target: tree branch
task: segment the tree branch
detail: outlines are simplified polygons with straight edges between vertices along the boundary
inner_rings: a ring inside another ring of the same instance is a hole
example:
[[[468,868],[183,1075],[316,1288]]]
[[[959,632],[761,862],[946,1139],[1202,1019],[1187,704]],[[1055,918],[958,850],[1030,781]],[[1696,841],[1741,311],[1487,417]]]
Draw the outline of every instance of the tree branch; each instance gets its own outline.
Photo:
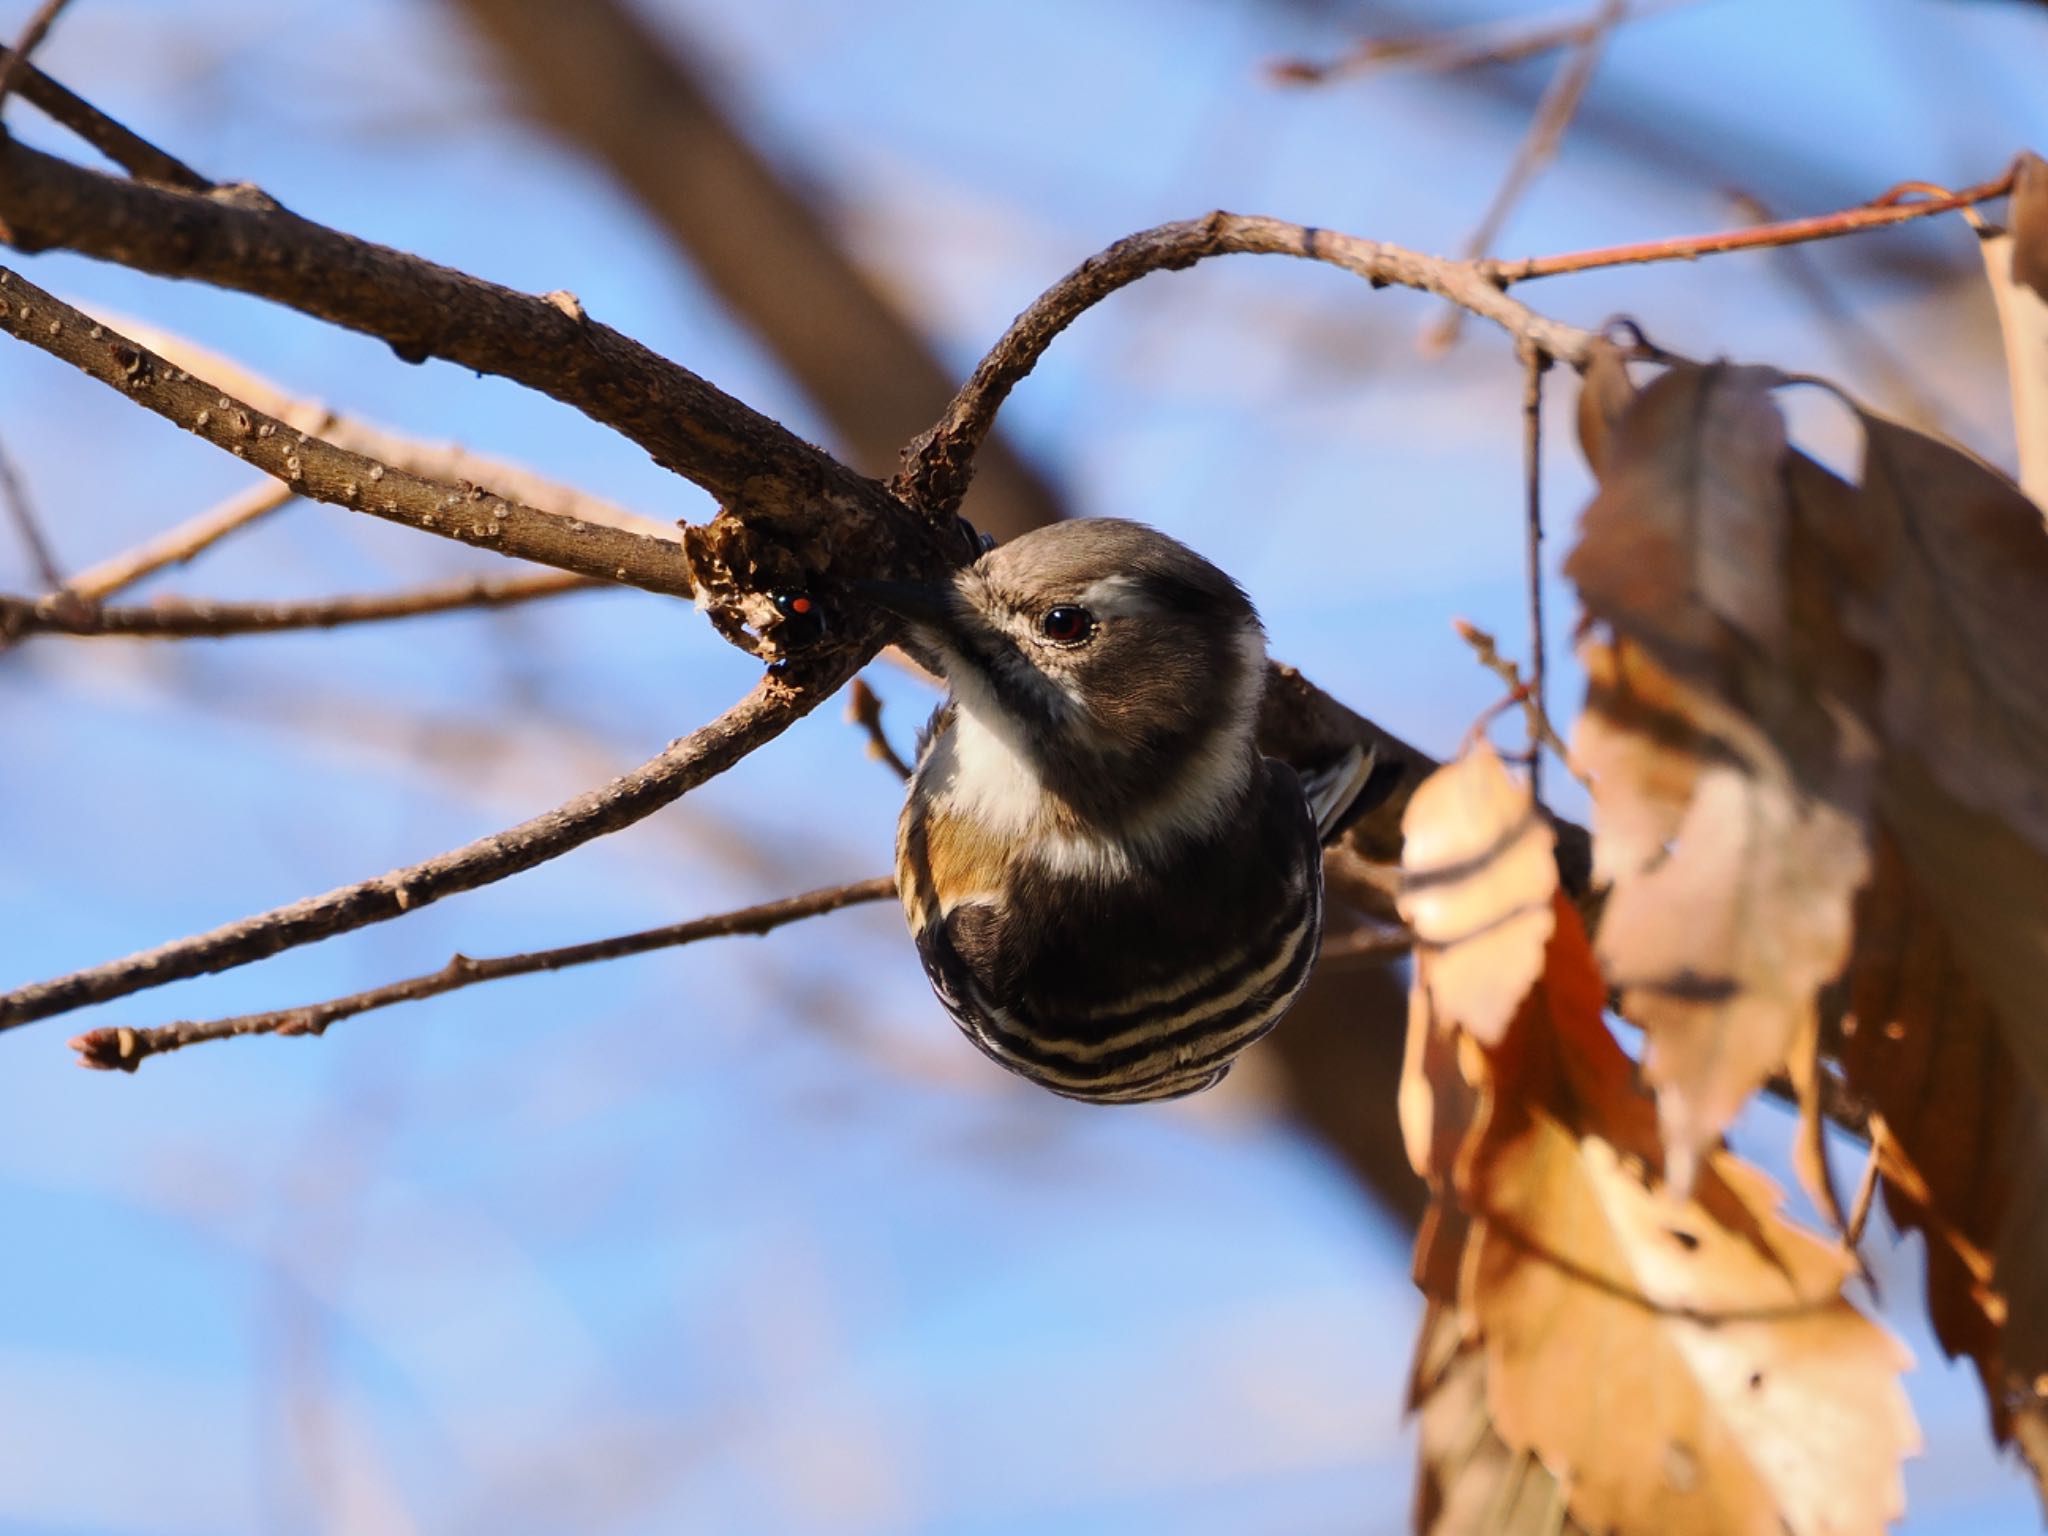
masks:
[[[69,1042],[87,1068],[133,1072],[143,1060],[206,1041],[261,1034],[319,1035],[338,1020],[404,1002],[425,999],[482,982],[636,955],[717,937],[745,934],[762,935],[793,922],[859,904],[885,900],[895,894],[893,877],[877,877],[664,927],[552,949],[481,959],[456,954],[439,970],[317,1004],[205,1021],[182,1021],[154,1028],[101,1027],[81,1034]]]
[[[0,443],[0,506],[14,525],[42,587],[47,592],[54,592],[63,585],[62,573],[16,465],[4,445]]]
[[[1481,262],[1485,275],[1503,286],[1532,279],[1618,266],[1693,259],[1739,250],[1793,245],[1854,234],[1955,211],[2011,194],[2017,173],[2017,163],[1998,178],[1953,192],[1911,203],[1902,199],[1919,191],[1921,183],[1904,183],[1869,203],[1827,214],[1702,235],[1513,260]]]
[[[912,766],[902,758],[890,741],[882,721],[883,708],[879,698],[862,678],[856,678],[850,686],[846,719],[861,729],[867,738],[867,755],[884,764],[902,781],[908,781],[913,775]]]
[[[0,995],[0,1031],[182,979],[235,967],[293,948],[393,918],[440,899],[506,878],[643,819],[734,764],[780,734],[855,674],[866,656],[842,652],[828,670],[800,685],[771,674],[733,708],[639,767],[545,814],[422,862],[145,951]]]
[[[177,334],[132,317],[95,309],[90,316],[111,329],[117,329],[175,366],[207,379],[231,395],[293,427],[397,468],[452,485],[467,482],[487,487],[510,500],[563,516],[636,532],[673,543],[677,525],[638,513],[576,487],[548,478],[524,466],[481,454],[457,444],[427,441],[293,394],[247,365]]]
[[[1576,366],[1595,340],[1592,332],[1541,316],[1507,294],[1479,263],[1431,256],[1391,244],[1269,218],[1216,211],[1203,218],[1162,225],[1124,239],[1084,262],[1030,305],[980,363],[937,424],[906,448],[897,486],[904,498],[936,513],[956,510],[971,475],[973,458],[1012,388],[1033,369],[1053,340],[1081,314],[1120,289],[1153,272],[1184,269],[1202,260],[1233,254],[1273,254],[1324,262],[1365,278],[1376,287],[1396,285],[1434,294],[1502,327],[1516,342]]]
[[[298,497],[291,485],[266,479],[169,529],[81,572],[64,584],[64,591],[87,604],[97,603],[170,566],[186,563],[228,536],[276,512]]]
[[[733,510],[875,505],[878,487],[688,370],[590,318],[572,295],[529,296],[399,251],[345,235],[292,213],[258,190],[246,186],[193,191],[109,177],[9,140],[0,146],[0,216],[15,247],[28,253],[58,247],[161,276],[191,278],[278,302],[330,323],[381,339],[407,362],[437,358],[510,379],[568,404],[645,448],[658,462],[694,481]]]
[[[6,99],[15,89],[29,57],[44,39],[69,0],[43,0],[24,27],[13,48],[5,51],[4,57],[0,57],[0,111],[4,111]]]
[[[1521,18],[1466,26],[1421,35],[1365,38],[1333,59],[1289,58],[1268,65],[1268,75],[1276,84],[1318,85],[1390,65],[1449,72],[1482,66],[1518,63],[1563,48],[1583,46],[1601,24],[1596,18],[1581,15],[1530,23]],[[1632,22],[1670,11],[1695,0],[1637,0],[1622,19]]]
[[[1628,0],[1604,0],[1543,93],[1508,170],[1477,225],[1468,236],[1461,253],[1469,260],[1487,255],[1513,211],[1544,169],[1555,159],[1570,124],[1594,78],[1612,28],[1629,15]],[[1443,351],[1456,341],[1465,312],[1451,306],[1423,339],[1426,351]]]
[[[16,61],[13,50],[0,49],[0,61],[13,61],[17,73],[14,94],[26,100],[136,178],[190,190],[211,190],[212,182],[89,104],[24,59]]]
[[[102,607],[79,600],[67,590],[35,601],[0,593],[0,639],[42,633],[84,637],[123,637],[153,639],[220,638],[239,635],[337,627],[464,610],[501,608],[604,585],[590,578],[567,572],[546,571],[497,580],[474,578],[392,593],[270,603],[167,599],[134,607]]]
[[[0,329],[59,358],[160,416],[245,460],[291,486],[300,495],[585,576],[684,597],[694,593],[689,560],[681,543],[575,520],[506,500],[472,485],[465,492],[334,445],[241,402],[65,304],[4,267],[0,269]]]

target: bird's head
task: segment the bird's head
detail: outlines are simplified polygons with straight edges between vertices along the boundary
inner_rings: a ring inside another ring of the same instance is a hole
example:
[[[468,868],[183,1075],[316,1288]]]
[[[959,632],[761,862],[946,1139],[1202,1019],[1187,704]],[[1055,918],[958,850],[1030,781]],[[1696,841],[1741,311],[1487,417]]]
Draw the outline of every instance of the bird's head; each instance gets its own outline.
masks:
[[[1263,633],[1252,604],[1230,576],[1174,539],[1133,521],[1097,519],[1056,524],[1022,535],[937,584],[860,582],[861,593],[908,622],[910,647],[945,676],[963,713],[998,738],[1083,818],[1100,824],[1140,813],[1147,804],[1193,788],[1211,796],[1246,776],[1263,676]]]

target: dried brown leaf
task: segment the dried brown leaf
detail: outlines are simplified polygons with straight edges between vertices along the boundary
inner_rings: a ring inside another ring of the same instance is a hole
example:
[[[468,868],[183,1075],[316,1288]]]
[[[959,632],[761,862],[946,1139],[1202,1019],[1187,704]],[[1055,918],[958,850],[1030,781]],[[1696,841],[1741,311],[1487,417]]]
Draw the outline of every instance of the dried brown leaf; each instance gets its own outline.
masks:
[[[1403,814],[1403,877],[1398,909],[1414,933],[1418,986],[1426,988],[1435,1012],[1487,1045],[1497,1041],[1540,971],[1553,920],[1551,898],[1558,886],[1554,833],[1541,816],[1526,785],[1513,780],[1491,747],[1482,742],[1455,762],[1438,770],[1418,787]]]
[[[1840,607],[1848,632],[1877,658],[1880,674],[1876,721],[1887,748],[1881,804],[1909,868],[1938,908],[1964,966],[1991,1001],[2016,1059],[2048,1101],[2048,1031],[2040,1020],[2040,999],[2048,993],[2048,633],[2039,620],[2048,609],[2048,534],[2034,505],[2000,474],[1955,447],[1865,414],[1866,457],[1860,505],[1869,560],[1842,581]]]
[[[1656,1087],[1672,1182],[1680,1189],[1751,1093],[1779,1067],[1815,1020],[1815,994],[1839,972],[1849,950],[1851,901],[1866,872],[1863,833],[1857,818],[1804,792],[1778,750],[1741,715],[1665,673],[1639,651],[1590,640],[1581,648],[1589,679],[1588,701],[1573,752],[1593,781],[1596,865],[1612,883],[1599,932],[1599,955],[1624,1012],[1647,1032],[1646,1071]]]
[[[1723,1152],[1707,1157],[1691,1199],[1679,1200],[1645,1182],[1658,1152],[1628,1061],[1600,1022],[1598,981],[1574,912],[1561,910],[1542,984],[1498,1053],[1480,1143],[1461,1162],[1461,1193],[1476,1219],[1466,1248],[1462,1300],[1485,1348],[1489,1409],[1505,1445],[1533,1449],[1568,1491],[1572,1515],[1592,1530],[1677,1536],[1693,1533],[1788,1530],[1798,1536],[1880,1530],[1903,1503],[1898,1462],[1917,1442],[1898,1376],[1905,1352],[1840,1295],[1852,1267],[1839,1251],[1784,1221],[1770,1181]]]
[[[2020,158],[2007,229],[1987,231],[1980,246],[1999,319],[2007,361],[2020,469],[2019,484],[2037,505],[2048,507],[2048,161],[2030,153]]]
[[[2035,1382],[2048,1368],[2039,1322],[2048,1311],[2048,1225],[2039,1220],[2048,1152],[2033,1129],[2048,1123],[2040,1100],[2015,1066],[1988,1003],[1961,967],[1936,908],[1915,882],[1889,837],[1878,840],[1873,879],[1858,903],[1856,951],[1848,973],[1834,1054],[1848,1090],[1870,1110],[1887,1208],[1901,1228],[1922,1232],[1927,1254],[1927,1302],[1936,1337],[1949,1357],[1969,1356],[1983,1381],[1995,1435],[2020,1441],[2048,1498],[2048,1460],[2040,1456],[2048,1415]]]
[[[1530,1452],[1511,1450],[1494,1429],[1487,1403],[1484,1349],[1463,1337],[1453,1310],[1433,1300],[1425,1316],[1410,1385],[1410,1406],[1418,1415],[1419,1467],[1412,1526],[1422,1536],[1566,1536],[1586,1529],[1570,1518],[1562,1487]]]
[[[1600,490],[1581,518],[1580,541],[1565,565],[1589,612],[1652,646],[1665,663],[1681,671],[1716,670],[1736,635],[1772,654],[1782,649],[1785,637],[1784,550],[1789,530],[1781,469],[1788,450],[1784,424],[1771,392],[1782,376],[1764,367],[1673,367],[1641,392],[1613,427],[1599,462]]]

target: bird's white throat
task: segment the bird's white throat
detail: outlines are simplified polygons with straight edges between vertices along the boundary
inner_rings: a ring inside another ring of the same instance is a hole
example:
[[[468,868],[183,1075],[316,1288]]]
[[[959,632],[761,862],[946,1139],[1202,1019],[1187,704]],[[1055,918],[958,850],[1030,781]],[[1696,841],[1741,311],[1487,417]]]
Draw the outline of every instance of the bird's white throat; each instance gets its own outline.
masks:
[[[933,742],[918,775],[944,813],[975,823],[1059,874],[1114,879],[1129,876],[1135,864],[1187,839],[1218,836],[1236,814],[1259,757],[1253,743],[1264,672],[1264,643],[1255,628],[1244,636],[1242,678],[1209,734],[1151,798],[1138,800],[1131,814],[1114,829],[1077,828],[1071,808],[1046,782],[1030,749],[1027,725],[1004,710],[991,691],[964,677],[956,682],[954,723]]]

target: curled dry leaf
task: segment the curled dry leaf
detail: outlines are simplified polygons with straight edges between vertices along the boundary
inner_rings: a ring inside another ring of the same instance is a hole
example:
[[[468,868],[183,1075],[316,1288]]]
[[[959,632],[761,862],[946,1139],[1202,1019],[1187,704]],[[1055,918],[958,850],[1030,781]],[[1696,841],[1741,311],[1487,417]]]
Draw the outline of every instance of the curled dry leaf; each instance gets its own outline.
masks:
[[[2019,485],[2038,506],[2048,507],[2048,161],[2030,153],[2020,158],[2006,229],[1987,229],[1980,246],[1998,315],[2008,368],[2020,468]]]
[[[1879,1531],[1903,1504],[1898,1462],[1918,1441],[1899,1381],[1905,1352],[1841,1296],[1852,1267],[1839,1251],[1785,1222],[1769,1180],[1721,1151],[1707,1157],[1688,1200],[1650,1186],[1659,1151],[1628,1061],[1600,1021],[1600,986],[1575,913],[1561,904],[1543,981],[1496,1054],[1478,1141],[1461,1156],[1460,1193],[1473,1218],[1460,1284],[1467,1325],[1483,1343],[1492,1422],[1506,1446],[1533,1449],[1569,1494],[1571,1514],[1591,1530],[1669,1535],[1786,1530],[1798,1536]]]
[[[1589,679],[1587,707],[1575,735],[1574,753],[1593,780],[1596,866],[1613,882],[1600,927],[1599,955],[1624,1013],[1647,1031],[1646,1071],[1656,1088],[1672,1182],[1681,1190],[1748,1097],[1781,1065],[1814,1022],[1816,991],[1838,973],[1849,950],[1851,900],[1867,872],[1862,830],[1856,818],[1804,792],[1773,745],[1747,720],[1669,675],[1631,644],[1588,640],[1580,651]]]
[[[1404,813],[1400,913],[1414,932],[1418,987],[1426,989],[1434,1012],[1487,1045],[1497,1041],[1540,971],[1552,924],[1552,896],[1558,886],[1554,835],[1525,786],[1512,778],[1491,747],[1482,743],[1420,784]]]
[[[1565,567],[1591,613],[1644,641],[1677,670],[1715,669],[1736,635],[1769,653],[1781,650],[1786,636],[1785,553],[1789,515],[1780,471],[1788,449],[1784,424],[1770,391],[1783,379],[1772,369],[1716,365],[1672,368],[1633,399],[1598,448],[1599,491],[1582,516],[1580,538]]]
[[[1596,476],[1603,474],[1617,425],[1634,402],[1636,394],[1623,353],[1616,345],[1602,337],[1593,344],[1581,373],[1576,415],[1576,423],[1581,451]]]

